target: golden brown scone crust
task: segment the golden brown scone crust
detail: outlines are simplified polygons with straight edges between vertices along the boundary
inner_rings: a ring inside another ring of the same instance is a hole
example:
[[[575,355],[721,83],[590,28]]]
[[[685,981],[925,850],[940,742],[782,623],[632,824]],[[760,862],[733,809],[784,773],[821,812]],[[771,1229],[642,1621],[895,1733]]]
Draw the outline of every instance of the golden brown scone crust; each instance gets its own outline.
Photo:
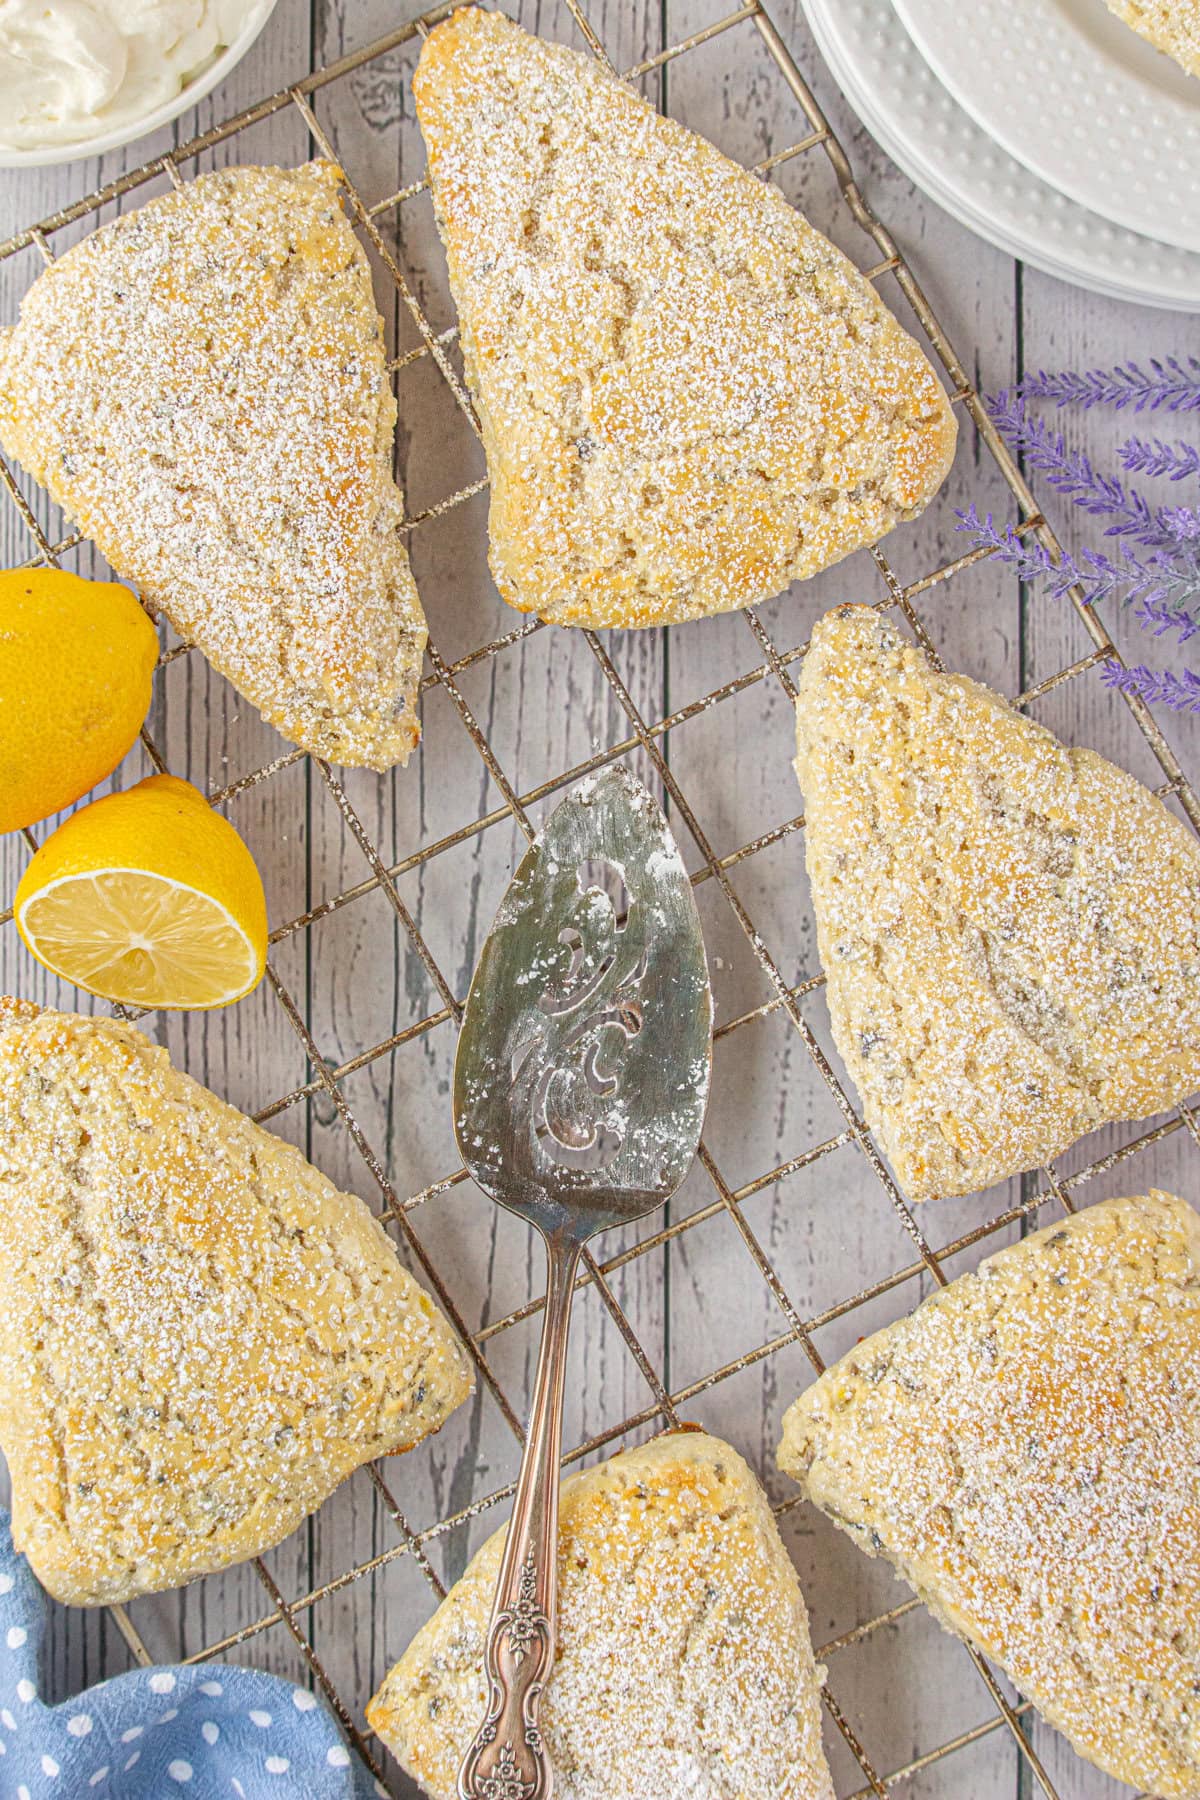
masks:
[[[929,362],[843,255],[767,185],[651,106],[592,59],[529,35],[498,13],[462,10],[429,34],[414,77],[414,93],[459,317],[466,370],[483,429],[491,487],[491,568],[505,600],[560,624],[631,627],[677,622],[758,601],[834,562],[919,512],[941,485],[952,460],[957,427]]]
[[[802,1596],[765,1496],[744,1461],[725,1443],[698,1431],[668,1434],[570,1479],[562,1487],[559,1550],[559,1635],[555,1671],[543,1698],[540,1717],[554,1769],[556,1800],[614,1800],[615,1795],[674,1800],[719,1793],[727,1800],[832,1800],[833,1790],[821,1745],[819,1687]],[[433,1800],[453,1800],[459,1763],[485,1712],[483,1644],[505,1537],[503,1529],[490,1539],[390,1673],[368,1708],[368,1721]]]
[[[1148,1196],[1107,1201],[1001,1251],[900,1321],[859,1344],[794,1403],[785,1418],[779,1465],[869,1554],[884,1554],[945,1624],[994,1659],[1084,1758],[1139,1789],[1174,1800],[1200,1797],[1200,1242],[1200,1219],[1182,1200],[1153,1191]]]
[[[1110,10],[1157,48],[1171,57],[1190,74],[1200,77],[1200,0],[1107,0]]]
[[[398,1261],[385,1234],[359,1199],[340,1192],[296,1151],[172,1067],[167,1055],[128,1024],[18,1007],[0,1013],[0,1439],[13,1479],[13,1538],[51,1594],[70,1604],[112,1603],[175,1585],[259,1553],[284,1537],[359,1464],[410,1446],[435,1429],[471,1389],[466,1360],[447,1324]]]
[[[297,169],[232,168],[206,174],[93,232],[39,276],[23,300],[19,325],[0,334],[0,443],[34,475],[125,578],[293,743],[335,762],[384,768],[406,760],[419,736],[415,705],[427,631],[402,540],[403,499],[391,475],[396,411],[367,261],[339,204],[340,170],[325,162]]]
[[[1043,1162],[1101,1123],[1158,1113],[1200,1087],[1200,848],[1190,830],[1131,776],[1087,749],[1068,749],[993,693],[963,676],[942,674],[867,607],[847,607],[819,620],[802,668],[797,706],[797,771],[805,797],[807,861],[834,1038],[901,1187],[913,1199],[972,1192]]]

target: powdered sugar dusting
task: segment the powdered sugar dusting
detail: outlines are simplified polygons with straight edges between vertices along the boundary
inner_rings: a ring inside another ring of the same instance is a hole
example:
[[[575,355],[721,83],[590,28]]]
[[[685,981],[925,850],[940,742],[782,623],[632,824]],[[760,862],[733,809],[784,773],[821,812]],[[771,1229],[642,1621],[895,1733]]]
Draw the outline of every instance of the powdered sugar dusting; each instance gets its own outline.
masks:
[[[617,1456],[563,1485],[560,1523],[558,1656],[541,1706],[541,1722],[555,1773],[556,1800],[611,1800],[616,1794],[677,1800],[832,1800],[833,1789],[822,1751],[818,1686],[803,1599],[765,1497],[740,1456],[717,1438],[686,1430]],[[483,1641],[505,1534],[490,1539],[428,1625],[420,1632],[368,1708],[368,1720],[435,1800],[453,1800],[458,1764],[484,1713]]]
[[[1001,1252],[901,1321],[857,1346],[794,1404],[785,1421],[779,1464],[870,1553],[886,1554],[945,1622],[993,1657],[1080,1753],[1121,1779],[1159,1796],[1200,1794],[1200,1218],[1178,1199],[1154,1191],[1146,1197],[1106,1201]]]
[[[903,1189],[915,1199],[973,1191],[1050,1158],[1083,1133],[1109,1120],[1140,1118],[1165,1108],[1200,1086],[1200,848],[1187,828],[1131,776],[1088,750],[1071,750],[966,677],[940,674],[870,609],[851,606],[819,620],[803,665],[797,705],[797,770],[806,801],[806,853],[835,1040]]]
[[[1107,0],[1110,9],[1157,48],[1174,58],[1186,70],[1200,79],[1200,0],[1142,0]]]
[[[849,553],[919,511],[942,483],[954,451],[955,421],[930,365],[848,261],[773,190],[669,119],[587,57],[528,35],[501,15],[467,9],[429,35],[413,83],[460,322],[466,370],[482,423],[491,481],[491,562],[501,592],[513,605],[563,624],[642,626],[690,618],[759,600]]]
[[[51,1593],[76,1605],[121,1601],[236,1562],[275,1544],[362,1461],[419,1442],[471,1389],[465,1358],[445,1321],[399,1264],[382,1229],[358,1199],[339,1192],[297,1152],[188,1079],[132,1026],[15,1006],[0,1013],[0,1422],[13,1482],[13,1537]]]
[[[236,168],[209,173],[96,231],[42,274],[23,300],[20,325],[0,337],[0,442],[37,477],[122,574],[292,741],[334,761],[384,768],[406,759],[418,736],[415,708],[426,629],[399,529],[404,505],[391,473],[395,408],[366,259],[338,202],[340,172],[330,163],[298,169]]]

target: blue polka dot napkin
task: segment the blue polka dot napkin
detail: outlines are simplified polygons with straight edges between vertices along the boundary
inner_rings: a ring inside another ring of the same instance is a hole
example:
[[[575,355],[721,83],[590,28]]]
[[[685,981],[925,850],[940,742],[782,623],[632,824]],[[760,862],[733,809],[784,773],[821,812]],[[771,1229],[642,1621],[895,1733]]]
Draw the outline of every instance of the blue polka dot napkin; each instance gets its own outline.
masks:
[[[46,1706],[38,1691],[38,1662],[47,1602],[25,1559],[13,1550],[8,1513],[0,1512],[0,1797],[4,1800],[152,1800],[359,1800],[383,1793],[347,1746],[331,1713],[308,1691],[254,1670],[219,1663],[139,1670],[111,1679],[58,1706]]]

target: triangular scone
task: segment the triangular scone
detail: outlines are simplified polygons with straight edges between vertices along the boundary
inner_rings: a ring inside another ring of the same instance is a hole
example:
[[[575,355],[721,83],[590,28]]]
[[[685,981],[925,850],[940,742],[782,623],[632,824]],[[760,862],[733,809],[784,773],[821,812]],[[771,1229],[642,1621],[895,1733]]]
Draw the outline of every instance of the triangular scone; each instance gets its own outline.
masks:
[[[1054,1156],[1082,1134],[1108,1121],[1143,1118],[1200,1088],[1200,846],[1185,825],[1131,776],[1087,749],[1069,749],[990,691],[963,676],[942,674],[867,607],[846,607],[820,619],[803,663],[797,705],[798,773],[805,800],[807,861],[834,1039],[903,1190],[914,1199],[976,1191]]]
[[[499,13],[464,9],[429,34],[414,77],[414,92],[460,324],[467,375],[482,423],[491,487],[491,566],[503,597],[560,624],[631,627],[676,622],[756,602],[825,567],[919,512],[941,485],[952,460],[957,427],[929,362],[846,258],[768,185],[653,108],[591,58],[529,35]]]
[[[335,762],[386,768],[407,758],[419,736],[415,705],[427,631],[400,532],[404,502],[391,473],[396,411],[367,261],[339,204],[340,170],[326,162],[297,169],[232,168],[210,173],[97,230],[41,274],[23,300],[19,325],[0,335],[0,443],[37,478],[108,560],[292,742]]]
[[[1200,0],[1107,0],[1110,10],[1159,50],[1171,57],[1190,74],[1200,78]]]
[[[14,1539],[52,1595],[73,1604],[112,1603],[173,1586],[256,1554],[281,1540],[361,1462],[411,1446],[439,1426],[472,1387],[466,1359],[445,1320],[399,1263],[385,1234],[360,1200],[337,1190],[294,1149],[172,1067],[167,1055],[129,1025],[16,1005],[0,1008],[0,1439],[12,1476]]]
[[[699,1432],[671,1433],[569,1479],[562,1487],[559,1550],[559,1636],[554,1672],[542,1700],[540,1719],[554,1770],[556,1800],[685,1800],[719,1793],[726,1800],[832,1800],[833,1790],[822,1749],[819,1686],[824,1674],[814,1665],[804,1601],[765,1496],[742,1458],[722,1441]],[[459,1765],[486,1711],[483,1646],[505,1535],[503,1529],[490,1539],[390,1673],[366,1713],[370,1723],[433,1800],[454,1800]]]
[[[1003,1250],[896,1324],[863,1341],[797,1400],[786,1415],[778,1463],[868,1553],[885,1555],[945,1624],[995,1660],[1083,1757],[1156,1797],[1200,1797],[1200,1219],[1182,1200],[1154,1191],[1146,1197],[1109,1200]]]

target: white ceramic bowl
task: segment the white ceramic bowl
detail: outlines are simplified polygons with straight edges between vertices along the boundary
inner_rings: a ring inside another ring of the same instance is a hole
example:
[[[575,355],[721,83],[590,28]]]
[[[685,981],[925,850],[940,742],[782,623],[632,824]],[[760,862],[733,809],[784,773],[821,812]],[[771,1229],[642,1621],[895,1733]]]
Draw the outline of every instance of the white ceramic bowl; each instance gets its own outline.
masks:
[[[198,75],[172,99],[145,113],[142,117],[128,120],[108,132],[39,148],[7,149],[0,147],[0,168],[16,169],[73,162],[121,147],[173,120],[215,89],[237,66],[261,32],[274,10],[276,0],[258,0],[250,7],[250,15],[235,39]]]

